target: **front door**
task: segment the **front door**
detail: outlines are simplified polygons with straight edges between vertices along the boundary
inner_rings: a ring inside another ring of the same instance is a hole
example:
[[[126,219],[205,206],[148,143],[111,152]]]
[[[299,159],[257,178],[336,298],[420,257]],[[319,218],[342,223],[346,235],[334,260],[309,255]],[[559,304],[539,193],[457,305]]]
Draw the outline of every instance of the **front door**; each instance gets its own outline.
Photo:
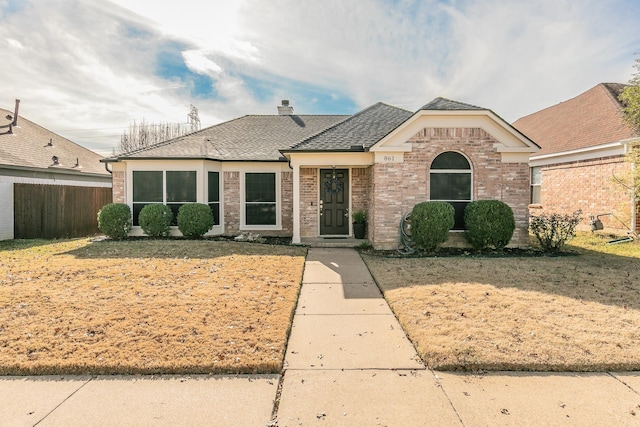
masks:
[[[320,169],[320,178],[320,235],[349,235],[349,213],[348,209],[349,203],[349,177],[347,169]]]

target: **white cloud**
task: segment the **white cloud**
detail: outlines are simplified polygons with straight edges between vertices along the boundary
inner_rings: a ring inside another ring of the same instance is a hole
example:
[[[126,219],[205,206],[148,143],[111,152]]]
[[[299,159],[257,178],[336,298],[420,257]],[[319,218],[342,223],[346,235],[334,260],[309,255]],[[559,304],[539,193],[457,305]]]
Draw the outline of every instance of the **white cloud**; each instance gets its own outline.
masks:
[[[10,47],[12,48],[21,50],[25,48],[24,47],[20,41],[10,38],[5,39],[5,40],[9,46]]]
[[[219,75],[224,71],[221,67],[213,61],[205,56],[204,52],[197,50],[187,50],[182,52],[185,63],[191,70],[197,73],[207,75],[214,77]]]
[[[118,143],[120,133],[133,119],[153,121],[183,121],[192,103],[198,107],[203,126],[249,113],[274,113],[280,98],[289,98],[299,114],[319,101],[315,92],[306,99],[290,98],[304,85],[322,91],[339,106],[346,96],[362,108],[381,100],[413,111],[438,95],[490,108],[509,121],[572,97],[602,81],[626,81],[632,72],[633,52],[640,50],[636,19],[640,12],[640,5],[632,0],[570,2],[553,0],[514,2],[499,0],[395,0],[324,1],[270,0],[215,1],[113,0],[106,2],[55,0],[26,0],[15,10],[1,9],[0,43],[8,47],[3,56],[0,77],[5,89],[0,106],[11,109],[15,98],[22,98],[21,114],[52,130],[86,130],[61,134],[105,153]],[[180,47],[183,64],[194,72],[212,78],[215,97],[193,99],[190,84],[177,77],[163,78],[157,74],[158,60],[168,48]],[[261,82],[261,93],[248,78]]]

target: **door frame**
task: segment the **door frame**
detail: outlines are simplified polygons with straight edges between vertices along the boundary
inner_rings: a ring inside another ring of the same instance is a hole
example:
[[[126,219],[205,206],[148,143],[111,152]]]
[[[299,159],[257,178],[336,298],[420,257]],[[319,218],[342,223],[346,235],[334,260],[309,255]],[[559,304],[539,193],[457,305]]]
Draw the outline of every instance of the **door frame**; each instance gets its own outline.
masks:
[[[351,213],[352,191],[351,168],[349,167],[324,166],[318,168],[318,180],[316,185],[317,191],[317,235],[320,237],[348,237],[352,235]],[[346,234],[321,234],[321,224],[322,218],[320,214],[320,202],[323,183],[322,170],[331,170],[333,169],[340,170],[345,170],[347,175],[348,200],[346,202],[348,213],[348,217],[347,221],[348,225]]]

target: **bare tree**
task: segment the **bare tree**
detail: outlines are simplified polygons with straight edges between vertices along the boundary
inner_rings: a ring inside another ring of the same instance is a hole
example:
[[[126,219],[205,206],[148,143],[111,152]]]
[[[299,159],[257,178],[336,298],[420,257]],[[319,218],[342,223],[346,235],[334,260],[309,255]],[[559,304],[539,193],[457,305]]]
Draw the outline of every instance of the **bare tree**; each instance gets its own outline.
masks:
[[[185,123],[148,123],[143,119],[139,124],[135,120],[130,124],[129,129],[122,134],[118,148],[118,152],[124,153],[143,148],[183,135],[191,130]]]

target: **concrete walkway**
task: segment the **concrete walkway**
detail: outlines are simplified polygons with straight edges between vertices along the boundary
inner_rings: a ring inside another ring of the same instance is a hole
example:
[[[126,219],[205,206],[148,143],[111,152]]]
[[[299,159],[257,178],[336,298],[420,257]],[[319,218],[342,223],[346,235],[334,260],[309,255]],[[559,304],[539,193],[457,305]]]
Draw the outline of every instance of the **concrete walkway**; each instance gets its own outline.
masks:
[[[351,249],[315,249],[309,249],[302,287],[289,341],[282,375],[198,376],[0,377],[0,426],[279,426],[600,426],[640,426],[640,373],[492,373],[481,375],[435,372],[425,369],[379,291],[357,252]]]

